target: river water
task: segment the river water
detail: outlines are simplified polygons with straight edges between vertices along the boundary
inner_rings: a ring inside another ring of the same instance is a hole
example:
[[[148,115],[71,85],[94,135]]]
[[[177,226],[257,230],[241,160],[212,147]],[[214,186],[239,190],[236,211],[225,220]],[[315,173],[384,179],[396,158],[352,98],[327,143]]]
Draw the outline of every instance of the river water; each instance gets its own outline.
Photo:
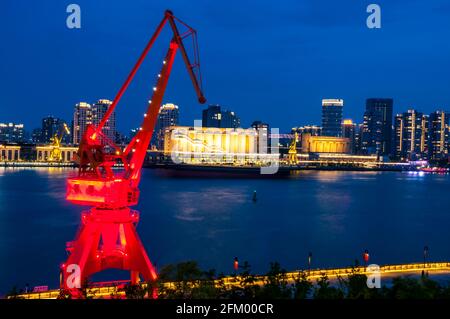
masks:
[[[277,261],[288,270],[306,268],[308,253],[312,252],[312,267],[338,267],[353,264],[356,258],[361,261],[363,250],[369,250],[371,263],[385,264],[394,263],[419,262],[423,260],[423,247],[429,246],[429,261],[450,260],[450,176],[399,172],[366,172],[304,171],[288,178],[277,179],[227,178],[183,178],[167,177],[158,170],[148,169],[143,172],[140,203],[136,208],[142,213],[138,231],[151,259],[159,268],[166,264],[195,259],[205,269],[215,268],[218,272],[233,273],[233,260],[236,255],[241,262],[247,259],[256,273],[266,272],[271,261]],[[81,211],[85,208],[65,202],[65,178],[75,170],[54,168],[22,169],[0,168],[0,295],[14,287],[45,285],[56,288],[59,281],[59,265],[66,259],[65,242],[73,239],[77,230]],[[110,279],[107,272],[95,279]],[[252,200],[254,190],[257,190],[257,202]]]

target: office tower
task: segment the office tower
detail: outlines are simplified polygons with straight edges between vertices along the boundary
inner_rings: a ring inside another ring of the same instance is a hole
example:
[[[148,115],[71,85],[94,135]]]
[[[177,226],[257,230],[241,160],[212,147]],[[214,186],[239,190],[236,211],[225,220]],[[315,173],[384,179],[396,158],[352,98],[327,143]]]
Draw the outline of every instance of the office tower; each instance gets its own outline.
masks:
[[[361,154],[362,152],[362,138],[363,128],[363,124],[357,124],[355,130],[355,137],[354,150],[355,154]]]
[[[240,126],[240,120],[235,114],[233,111],[226,110],[222,112],[222,114],[220,122],[220,127],[223,128],[239,128]]]
[[[130,141],[129,137],[116,130],[115,137],[115,144],[120,145],[125,145],[129,143]]]
[[[450,114],[443,111],[435,111],[429,115],[429,148],[428,146],[429,154],[429,158],[435,160],[444,159],[448,157],[449,139],[449,118]]]
[[[88,124],[92,124],[92,110],[91,105],[85,102],[81,102],[76,104],[74,109],[73,126],[73,134],[72,132],[73,140],[73,144],[79,144],[82,138]]]
[[[96,103],[92,105],[92,123],[97,127],[100,123],[109,107],[112,103],[112,101],[105,99],[99,99]],[[116,123],[115,111],[113,111],[108,119],[104,125],[102,129],[103,134],[109,141],[113,142],[115,141]],[[106,141],[102,140],[102,142],[104,145]]]
[[[32,130],[32,134],[31,139],[33,143],[37,144],[42,143],[42,129],[40,128],[36,128]]]
[[[25,137],[24,126],[23,124],[11,123],[0,123],[0,142],[13,143],[17,143],[24,142]]]
[[[234,112],[228,110],[222,111],[220,105],[209,105],[207,109],[203,110],[202,115],[202,126],[205,127],[228,128],[236,128],[240,127],[240,120]]]
[[[393,99],[389,98],[370,98],[366,100],[366,109],[364,115],[361,144],[362,153],[366,154],[389,155],[392,153],[392,123]]]
[[[256,148],[256,152],[259,154],[264,154],[269,153],[270,147],[270,143],[269,134],[270,130],[269,125],[260,121],[254,121],[251,125],[252,128],[256,130],[257,135],[256,142],[257,143]]]
[[[414,160],[427,158],[428,146],[428,125],[429,117],[415,110],[409,110],[401,114],[397,114],[395,117],[395,154],[397,158]]]
[[[67,124],[64,120],[52,116],[48,116],[42,119],[42,121],[40,143],[47,143],[45,144],[51,143],[51,140],[55,134],[61,134],[65,123],[67,126]],[[62,142],[66,144],[71,142],[71,137],[69,134],[65,133],[62,139]]]
[[[341,127],[342,119],[342,115],[344,103],[343,99],[322,99],[322,132],[323,136],[327,136],[342,137],[342,125]]]
[[[350,119],[345,119],[342,123],[342,133],[344,138],[348,138],[350,142],[350,151],[352,154],[356,154],[357,148],[356,137],[357,125]]]
[[[221,110],[219,105],[209,105],[208,108],[202,111],[202,126],[205,127],[220,127],[221,114]]]
[[[165,129],[171,126],[177,126],[179,123],[179,109],[177,105],[169,103],[165,103],[167,104],[162,105],[159,111],[157,121],[154,132],[152,138],[151,145],[156,147],[159,150],[163,150],[164,146],[164,139]]]

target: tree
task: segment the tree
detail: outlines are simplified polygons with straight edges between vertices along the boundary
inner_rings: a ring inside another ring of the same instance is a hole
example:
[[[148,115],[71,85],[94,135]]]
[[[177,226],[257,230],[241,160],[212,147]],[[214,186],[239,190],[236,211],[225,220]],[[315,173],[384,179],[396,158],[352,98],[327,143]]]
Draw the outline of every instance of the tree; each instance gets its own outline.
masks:
[[[261,290],[260,296],[264,298],[281,299],[286,299],[292,297],[292,290],[290,286],[288,286],[286,275],[286,270],[282,269],[278,262],[271,262],[269,271],[266,275],[265,283]]]
[[[313,292],[314,299],[343,299],[344,297],[342,290],[335,287],[330,286],[330,283],[328,277],[324,272],[319,280],[318,278],[317,285],[318,286],[314,288],[314,294]]]
[[[294,280],[295,280],[295,282],[293,286],[293,297],[296,299],[305,299],[309,297],[312,290],[313,286],[312,282],[309,280],[307,274],[303,271],[301,271]]]

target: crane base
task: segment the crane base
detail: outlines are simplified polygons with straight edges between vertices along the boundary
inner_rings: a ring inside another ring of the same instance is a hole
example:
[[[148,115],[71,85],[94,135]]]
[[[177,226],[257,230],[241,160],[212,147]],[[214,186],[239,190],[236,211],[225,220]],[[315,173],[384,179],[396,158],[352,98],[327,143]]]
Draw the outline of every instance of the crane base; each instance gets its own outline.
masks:
[[[143,245],[139,238],[135,227],[139,220],[139,213],[127,207],[111,209],[103,208],[93,208],[89,211],[82,214],[82,223],[75,240],[67,243],[66,248],[69,254],[67,261],[61,267],[61,289],[69,290],[79,290],[87,281],[92,274],[108,269],[116,269],[129,270],[131,274],[131,284],[139,283],[141,274],[146,282],[157,280],[157,272],[149,259]]]

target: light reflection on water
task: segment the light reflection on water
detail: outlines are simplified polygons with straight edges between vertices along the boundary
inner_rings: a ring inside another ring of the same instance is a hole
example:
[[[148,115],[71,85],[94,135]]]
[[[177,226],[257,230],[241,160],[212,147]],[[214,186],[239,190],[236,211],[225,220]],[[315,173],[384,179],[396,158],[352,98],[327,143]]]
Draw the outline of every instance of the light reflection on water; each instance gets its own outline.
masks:
[[[430,260],[450,260],[450,233],[447,229],[450,224],[449,204],[450,175],[410,175],[406,173],[311,171],[301,172],[289,179],[225,179],[163,178],[151,170],[145,170],[142,177],[140,202],[136,209],[141,212],[141,220],[138,226],[138,232],[152,259],[158,266],[185,260],[197,260],[205,268],[215,268],[220,271],[232,272],[232,259],[237,255],[241,261],[248,260],[256,272],[265,272],[270,261],[279,261],[287,270],[305,267],[309,250],[314,253],[313,267],[348,266],[367,248],[375,264],[421,261],[423,245],[430,246]],[[80,214],[85,208],[67,203],[64,198],[66,176],[75,173],[73,169],[50,168],[21,169],[0,169],[0,293],[11,288],[14,284],[47,284],[57,287],[59,263],[65,260],[65,242],[74,238],[79,222]],[[257,190],[257,202],[252,201],[253,190]]]

